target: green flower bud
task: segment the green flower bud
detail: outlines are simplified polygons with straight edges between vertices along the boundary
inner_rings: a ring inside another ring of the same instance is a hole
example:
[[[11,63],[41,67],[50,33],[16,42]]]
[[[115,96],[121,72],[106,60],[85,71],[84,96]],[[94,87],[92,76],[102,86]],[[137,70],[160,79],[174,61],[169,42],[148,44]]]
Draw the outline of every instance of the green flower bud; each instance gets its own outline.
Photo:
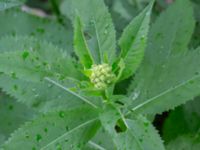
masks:
[[[112,83],[115,79],[116,77],[114,73],[112,71],[112,67],[107,64],[102,64],[98,65],[93,65],[91,69],[92,71],[90,78],[91,83],[93,83],[94,87],[98,89],[102,89],[100,90],[107,88],[108,85]]]

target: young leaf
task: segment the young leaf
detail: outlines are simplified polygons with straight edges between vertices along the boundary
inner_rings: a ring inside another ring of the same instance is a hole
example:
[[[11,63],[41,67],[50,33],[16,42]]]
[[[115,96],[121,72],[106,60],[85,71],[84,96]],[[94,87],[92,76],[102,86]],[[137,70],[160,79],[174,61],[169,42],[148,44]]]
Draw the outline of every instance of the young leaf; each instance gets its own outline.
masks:
[[[112,64],[114,60],[116,57],[116,42],[115,32],[111,17],[103,1],[104,0],[86,0],[82,1],[78,0],[65,0],[61,6],[61,11],[73,21],[78,13],[84,25],[84,30],[88,38],[87,42],[89,47],[91,51],[92,56],[96,64],[103,63],[107,63]]]
[[[34,117],[37,113],[33,111],[33,109],[27,107],[23,104],[18,103],[17,101],[2,93],[0,93],[0,115],[1,113],[0,122],[0,146],[3,142],[3,141],[7,140],[11,133],[19,127],[25,122],[30,120],[34,118]]]
[[[77,16],[75,20],[74,27],[74,48],[75,52],[79,58],[80,61],[84,67],[90,69],[93,63],[93,62],[90,52],[90,51],[87,44],[84,36],[83,29],[81,21],[81,19]]]
[[[0,0],[0,11],[13,7],[22,5],[25,1],[26,0]]]
[[[148,149],[149,150],[164,150],[164,147],[162,141],[157,132],[148,120],[147,121],[144,117],[140,116],[135,117],[133,120],[123,118],[119,111],[113,108],[109,107],[106,111],[101,114],[100,119],[101,122],[106,131],[109,133],[115,143],[116,149],[120,150],[125,149],[131,150],[133,149],[144,150]],[[122,128],[120,125],[119,127],[122,131],[117,131],[118,121],[121,118],[124,123],[125,128],[123,132]]]
[[[1,24],[0,33],[0,37],[3,37],[11,35],[14,36],[31,36],[35,38],[40,40],[44,40],[44,39],[52,43],[58,47],[60,47],[66,50],[70,53],[72,52],[73,48],[72,44],[73,38],[73,31],[70,22],[65,22],[67,23],[66,28],[65,28],[54,20],[51,20],[46,18],[42,18],[20,11],[22,10],[14,9],[10,9],[0,13],[0,20]]]
[[[71,77],[79,79],[81,79],[82,74],[81,73],[75,65],[75,61],[71,58],[69,54],[49,43],[45,42],[43,42],[34,38],[26,37],[6,37],[2,39],[1,40],[0,52],[4,52],[0,54],[0,71],[12,76],[34,81],[43,79],[46,76],[56,76],[59,78]],[[68,71],[69,69],[70,67],[70,71]]]
[[[70,111],[63,111],[51,113],[42,116],[38,118],[31,122],[27,123],[14,133],[10,139],[6,143],[2,148],[12,150],[21,149],[38,149],[42,150],[59,149],[81,149],[94,135],[98,129],[100,124],[97,117],[97,110],[85,107],[81,107]]]
[[[161,113],[170,109],[172,109],[177,106],[186,102],[187,101],[192,99],[200,94],[199,88],[200,82],[200,58],[199,60],[200,54],[200,47],[196,50],[190,51],[184,54],[181,54],[177,56],[172,57],[165,63],[161,65],[154,66],[153,68],[149,68],[149,65],[146,66],[143,71],[143,74],[138,74],[140,75],[140,79],[136,89],[131,94],[132,105],[130,107],[133,111],[144,114],[150,114],[154,115],[157,113]]]
[[[139,66],[143,59],[144,53],[145,48],[146,48],[148,32],[149,29],[150,17],[151,12],[154,1],[152,1],[147,8],[142,11],[137,17],[132,20],[130,24],[126,27],[119,41],[119,43],[121,50],[121,58],[124,58],[125,68],[121,77],[121,80],[125,79],[132,75],[136,70]]]

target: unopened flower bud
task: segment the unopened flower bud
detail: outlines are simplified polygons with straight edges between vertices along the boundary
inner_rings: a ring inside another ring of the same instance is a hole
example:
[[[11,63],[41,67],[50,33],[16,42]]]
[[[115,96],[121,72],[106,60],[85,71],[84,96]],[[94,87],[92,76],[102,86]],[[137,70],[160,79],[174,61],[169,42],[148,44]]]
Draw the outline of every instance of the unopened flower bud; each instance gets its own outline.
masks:
[[[100,89],[104,89],[115,80],[116,76],[115,75],[112,71],[111,65],[110,67],[108,64],[102,64],[100,65],[93,65],[91,71],[92,69],[92,73],[90,77],[90,81],[94,84],[94,87]]]

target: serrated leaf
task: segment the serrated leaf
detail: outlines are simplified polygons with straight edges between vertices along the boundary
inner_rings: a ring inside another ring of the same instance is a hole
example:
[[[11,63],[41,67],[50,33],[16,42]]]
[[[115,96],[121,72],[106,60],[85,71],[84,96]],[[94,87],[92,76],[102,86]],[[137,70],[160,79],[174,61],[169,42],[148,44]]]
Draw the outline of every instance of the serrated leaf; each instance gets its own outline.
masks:
[[[90,51],[86,42],[86,40],[84,36],[82,24],[81,20],[78,15],[75,20],[74,27],[74,48],[75,52],[79,58],[80,61],[84,67],[88,69],[91,68],[91,67],[93,63],[92,57],[91,56]]]
[[[25,3],[25,0],[0,0],[0,11],[13,7],[23,5],[21,4]]]
[[[147,8],[142,11],[137,17],[132,20],[130,24],[126,27],[119,41],[119,43],[121,50],[121,56],[119,57],[123,58],[125,64],[125,68],[123,71],[121,78],[121,80],[125,79],[132,75],[136,70],[139,66],[143,59],[144,53],[147,43],[148,29],[149,31],[150,16],[153,4],[154,1],[152,1]]]
[[[141,116],[137,116],[132,119],[133,120],[122,118],[122,122],[123,120],[126,127],[125,131],[117,131],[116,128],[118,121],[122,116],[121,116],[120,112],[113,108],[109,107],[106,111],[101,114],[100,119],[102,125],[105,129],[110,135],[112,139],[115,144],[115,148],[119,150],[126,149],[147,150],[145,149],[152,150],[163,150],[165,149],[162,143],[162,141],[157,132],[151,124],[147,119]]]
[[[4,146],[5,149],[14,150],[19,149],[23,150],[32,149],[51,150],[60,149],[81,149],[90,138],[92,138],[98,129],[100,124],[97,117],[97,110],[92,109],[85,107],[81,107],[70,111],[64,111],[56,112],[44,115],[38,118],[33,121],[26,124],[21,128],[15,132],[12,136],[6,143]]]
[[[187,51],[188,49],[187,47],[194,29],[195,22],[194,20],[193,13],[193,9],[191,4],[189,0],[177,0],[165,11],[160,15],[152,26],[149,33],[149,38],[148,45],[146,50],[145,59],[149,61],[144,64],[147,65],[146,63],[151,64],[159,64],[163,62],[167,59],[172,55],[179,53],[183,53]]]
[[[143,71],[144,74],[140,75],[140,79],[136,78],[138,83],[137,87],[133,93],[132,91],[130,98],[131,98],[132,104],[130,107],[132,110],[138,113],[155,115],[155,114],[164,112],[188,101],[192,99],[200,94],[199,88],[200,82],[200,74],[199,76],[200,68],[200,59],[199,61],[200,53],[199,47],[197,50],[187,52],[187,53],[172,57],[165,63],[161,65],[154,66],[153,68],[149,68],[149,66],[146,66]]]
[[[0,20],[1,24],[0,33],[0,37],[9,36],[9,35],[16,36],[31,36],[36,38],[40,40],[44,40],[44,39],[56,45],[57,46],[67,50],[67,52],[71,53],[73,49],[72,45],[73,37],[72,28],[69,22],[65,22],[67,23],[66,28],[61,25],[54,20],[45,18],[41,18],[37,16],[31,15],[20,10],[16,9],[11,9],[4,11],[0,12]]]
[[[117,36],[118,38],[127,24],[131,21],[133,17],[137,16],[140,12],[141,11],[146,7],[151,0],[134,1],[124,0],[105,0],[105,2],[109,8],[110,11],[112,15],[113,20],[115,25],[116,31],[117,29]]]
[[[0,74],[0,86],[3,90],[5,92],[10,95],[14,97],[20,102],[26,104],[26,105],[35,109],[38,111],[42,112],[46,112],[64,109],[70,109],[84,105],[85,103],[83,99],[87,99],[85,100],[90,101],[93,103],[97,104],[101,99],[94,98],[90,97],[87,97],[82,94],[73,95],[73,93],[68,92],[53,84],[47,81],[39,82],[35,82],[27,81],[20,79],[11,78],[7,76],[2,74],[1,76]],[[75,88],[76,90],[77,83],[73,82],[75,81],[66,80],[64,85],[66,86],[64,87],[70,89]],[[75,91],[78,92],[80,91]]]
[[[7,140],[11,133],[23,124],[23,123],[32,119],[36,116],[37,113],[33,111],[33,109],[27,107],[23,104],[18,103],[17,101],[2,93],[0,95],[0,116],[1,114],[0,121],[0,145],[6,140]]]
[[[0,54],[1,59],[0,60],[0,71],[12,76],[21,78],[29,80],[40,80],[46,76],[56,76],[59,78],[65,78],[66,76],[81,79],[82,74],[80,73],[78,69],[75,65],[75,62],[66,51],[61,50],[49,43],[38,40],[34,38],[28,37],[6,37],[2,39],[1,38],[0,51],[4,53]],[[70,68],[70,71],[67,70]]]
[[[188,43],[192,33],[194,25],[193,12],[190,2],[187,0],[182,1],[178,0],[163,13],[160,16],[157,20],[153,25],[149,35],[149,40],[145,55],[144,60],[129,89],[129,93],[131,97],[133,105],[132,110],[153,115],[173,108],[183,103],[197,95],[198,95],[198,91],[191,92],[196,86],[192,87],[190,86],[189,81],[191,80],[198,83],[198,77],[196,77],[194,72],[198,72],[199,70],[198,66],[195,61],[199,59],[197,57],[193,59],[193,55],[199,55],[198,49],[192,53],[186,53]],[[190,92],[185,92],[188,94],[187,97],[182,97],[185,87],[191,90]],[[175,14],[179,14],[178,22]],[[181,97],[177,97],[177,94],[181,96]],[[176,97],[175,101],[172,100]],[[157,104],[153,103],[156,102]]]
[[[118,143],[118,148],[119,150],[124,149],[128,149],[149,150],[165,150],[162,141],[154,127],[144,118],[142,117],[138,117],[137,120],[126,120],[126,124],[128,125],[128,128],[126,132],[124,133],[119,133],[117,140],[116,138],[116,143]]]
[[[116,56],[115,55],[116,53],[115,32],[111,17],[103,1],[104,0],[86,0],[82,1],[78,0],[65,0],[61,6],[61,11],[73,21],[77,13],[80,17],[85,27],[84,29],[85,33],[88,38],[87,42],[89,47],[91,51],[92,56],[96,64],[103,63],[103,62],[107,63],[112,64]]]

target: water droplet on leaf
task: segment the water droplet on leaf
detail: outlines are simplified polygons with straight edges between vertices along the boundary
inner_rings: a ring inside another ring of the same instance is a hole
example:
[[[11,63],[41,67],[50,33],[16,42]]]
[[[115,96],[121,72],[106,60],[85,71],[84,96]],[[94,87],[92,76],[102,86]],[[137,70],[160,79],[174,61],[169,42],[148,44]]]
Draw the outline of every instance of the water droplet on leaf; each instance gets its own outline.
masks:
[[[37,134],[36,137],[36,141],[39,142],[42,140],[42,136],[39,134]]]
[[[22,54],[22,58],[25,60],[29,55],[29,52],[28,51],[24,51]]]

